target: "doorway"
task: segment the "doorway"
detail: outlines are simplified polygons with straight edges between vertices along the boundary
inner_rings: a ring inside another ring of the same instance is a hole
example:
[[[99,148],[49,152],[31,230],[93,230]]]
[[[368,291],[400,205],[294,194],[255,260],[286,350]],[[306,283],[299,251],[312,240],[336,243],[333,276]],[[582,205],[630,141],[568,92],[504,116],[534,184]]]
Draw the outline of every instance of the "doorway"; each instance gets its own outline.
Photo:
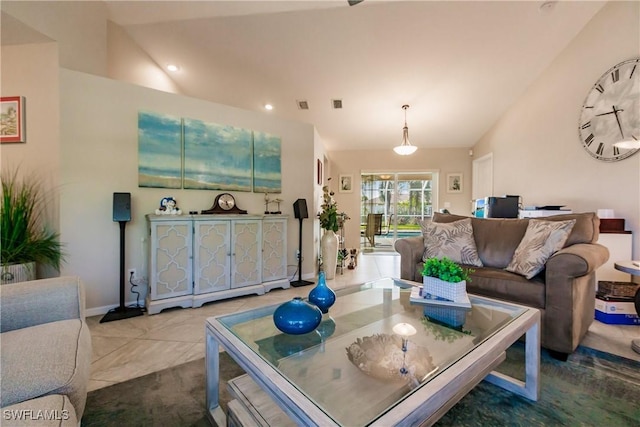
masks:
[[[361,206],[360,213],[361,235],[361,248],[362,252],[379,251],[393,251],[393,245],[396,239],[406,237],[421,235],[420,222],[431,217],[434,209],[434,201],[438,199],[436,194],[438,174],[434,172],[421,172],[362,172],[361,177]]]

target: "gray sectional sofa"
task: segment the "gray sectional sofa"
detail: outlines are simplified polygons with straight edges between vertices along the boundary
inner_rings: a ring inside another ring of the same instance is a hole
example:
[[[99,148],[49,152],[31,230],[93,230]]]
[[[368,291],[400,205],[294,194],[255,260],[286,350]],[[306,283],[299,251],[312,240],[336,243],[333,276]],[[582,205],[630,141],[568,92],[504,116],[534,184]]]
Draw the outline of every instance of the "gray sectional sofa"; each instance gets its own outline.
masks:
[[[541,345],[552,351],[557,358],[564,359],[576,349],[594,319],[596,282],[595,270],[607,261],[609,254],[605,247],[597,243],[599,232],[599,219],[594,212],[553,216],[540,219],[555,221],[572,220],[576,221],[563,247],[548,259],[542,271],[530,279],[506,270],[527,229],[530,219],[495,219],[471,218],[473,235],[482,267],[470,267],[475,270],[471,275],[471,281],[467,285],[468,292],[537,308],[541,311]],[[424,240],[422,236],[396,240],[395,249],[401,254],[401,279],[421,282],[422,259],[425,249]],[[433,223],[452,223],[469,217],[437,213],[432,218]]]
[[[2,285],[0,289],[1,390],[2,424],[11,426],[32,425],[37,420],[37,425],[78,426],[85,408],[92,353],[91,338],[85,318],[85,304],[83,283],[76,277],[59,277],[54,278]]]

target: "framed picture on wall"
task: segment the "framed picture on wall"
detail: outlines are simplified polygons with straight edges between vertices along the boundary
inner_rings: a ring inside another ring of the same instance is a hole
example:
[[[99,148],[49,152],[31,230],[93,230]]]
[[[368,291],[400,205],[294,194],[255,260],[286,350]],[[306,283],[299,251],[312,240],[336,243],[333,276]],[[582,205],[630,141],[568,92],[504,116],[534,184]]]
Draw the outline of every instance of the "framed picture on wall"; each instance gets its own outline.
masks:
[[[19,96],[14,96],[10,97],[0,97],[0,143],[22,143],[26,142],[25,102],[25,97]]]
[[[342,193],[349,193],[353,192],[353,175],[340,175],[339,178],[339,192]]]
[[[463,177],[462,173],[447,173],[447,179],[446,183],[448,188],[446,189],[447,193],[462,193],[463,189]]]

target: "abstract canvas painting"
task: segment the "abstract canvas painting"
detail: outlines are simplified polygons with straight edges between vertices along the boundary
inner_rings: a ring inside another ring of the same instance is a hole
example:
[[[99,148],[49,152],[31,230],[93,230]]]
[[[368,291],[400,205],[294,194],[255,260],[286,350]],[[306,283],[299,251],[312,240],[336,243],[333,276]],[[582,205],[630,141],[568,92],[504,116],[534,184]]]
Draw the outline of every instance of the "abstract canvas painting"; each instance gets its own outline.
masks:
[[[281,193],[281,138],[262,132],[253,132],[253,163],[254,167],[253,186],[253,191],[257,193]]]
[[[192,119],[184,119],[184,175],[183,188],[188,189],[200,189],[242,191],[251,191],[252,179],[252,159],[251,155],[252,143],[252,131],[227,125],[214,124]]]
[[[139,187],[171,188],[181,188],[182,180],[182,119],[176,117],[152,112],[140,111],[138,115],[138,173]]]

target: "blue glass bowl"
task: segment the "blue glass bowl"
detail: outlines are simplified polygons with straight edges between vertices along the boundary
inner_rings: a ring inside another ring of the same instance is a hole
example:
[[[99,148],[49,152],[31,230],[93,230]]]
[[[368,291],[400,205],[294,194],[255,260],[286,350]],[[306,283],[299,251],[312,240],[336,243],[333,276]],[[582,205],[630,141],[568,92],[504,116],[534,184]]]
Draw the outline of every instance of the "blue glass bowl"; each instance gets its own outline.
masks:
[[[297,335],[309,333],[317,328],[322,319],[322,313],[319,308],[305,301],[300,297],[296,297],[291,300],[280,305],[274,312],[273,317],[275,326],[281,331],[287,334]]]

